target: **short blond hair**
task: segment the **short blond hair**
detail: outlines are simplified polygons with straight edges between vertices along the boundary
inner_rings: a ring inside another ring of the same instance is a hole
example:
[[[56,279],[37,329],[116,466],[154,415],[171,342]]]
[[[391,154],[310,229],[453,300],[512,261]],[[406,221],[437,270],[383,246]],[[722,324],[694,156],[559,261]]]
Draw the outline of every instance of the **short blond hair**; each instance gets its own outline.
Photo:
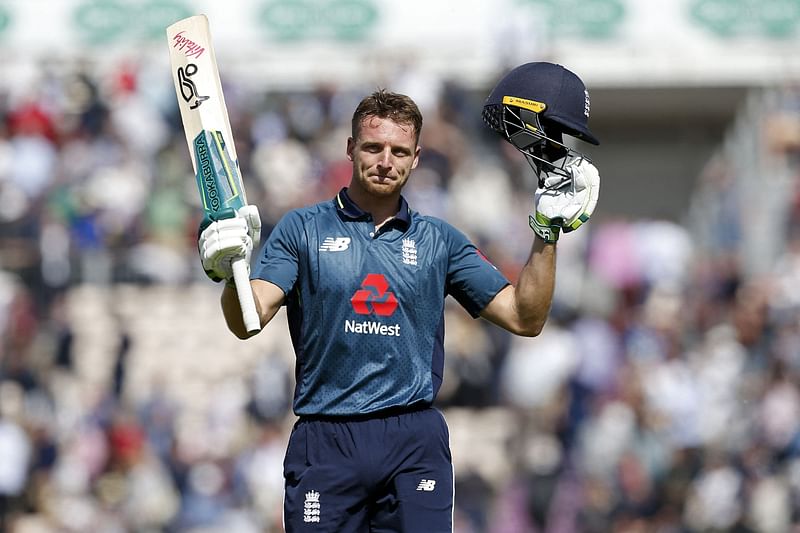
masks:
[[[400,124],[409,125],[414,128],[415,142],[419,142],[423,119],[420,111],[417,105],[409,96],[388,91],[384,89],[379,89],[363,99],[356,108],[352,118],[352,137],[356,139],[364,119],[371,116],[390,119]]]

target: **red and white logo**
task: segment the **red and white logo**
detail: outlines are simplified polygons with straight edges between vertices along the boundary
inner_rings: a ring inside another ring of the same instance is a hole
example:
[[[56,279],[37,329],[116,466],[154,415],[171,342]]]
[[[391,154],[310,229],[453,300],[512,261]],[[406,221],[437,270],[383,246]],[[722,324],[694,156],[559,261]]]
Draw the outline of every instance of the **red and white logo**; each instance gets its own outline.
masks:
[[[399,304],[393,292],[389,291],[389,284],[384,275],[371,273],[366,276],[361,284],[361,288],[356,291],[350,300],[354,311],[360,315],[376,315],[382,317],[389,317],[394,313]],[[366,319],[345,320],[344,329],[345,333],[399,337],[401,333],[399,324],[386,324],[383,320],[379,321]]]
[[[372,314],[380,316],[391,316],[398,306],[398,302],[394,294],[389,290],[389,284],[385,277],[381,274],[370,273],[364,279],[361,284],[361,288],[355,292],[351,299],[351,303],[355,312],[362,315],[368,315]]]

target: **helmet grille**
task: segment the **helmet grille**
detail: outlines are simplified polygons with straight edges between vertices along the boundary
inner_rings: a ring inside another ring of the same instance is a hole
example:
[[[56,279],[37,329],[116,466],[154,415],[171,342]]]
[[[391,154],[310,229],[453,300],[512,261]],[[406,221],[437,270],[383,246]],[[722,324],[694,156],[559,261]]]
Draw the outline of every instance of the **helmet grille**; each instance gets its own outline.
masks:
[[[555,173],[568,179],[572,177],[566,169],[568,163],[577,159],[588,158],[563,144],[561,133],[553,122],[548,128],[550,135],[544,129],[538,113],[529,110],[507,105],[485,105],[481,114],[485,123],[524,155],[528,163],[540,179],[540,187],[542,183],[542,172]]]
[[[503,105],[485,105],[482,112],[482,117],[485,123],[493,130],[505,137],[505,128],[503,124]]]

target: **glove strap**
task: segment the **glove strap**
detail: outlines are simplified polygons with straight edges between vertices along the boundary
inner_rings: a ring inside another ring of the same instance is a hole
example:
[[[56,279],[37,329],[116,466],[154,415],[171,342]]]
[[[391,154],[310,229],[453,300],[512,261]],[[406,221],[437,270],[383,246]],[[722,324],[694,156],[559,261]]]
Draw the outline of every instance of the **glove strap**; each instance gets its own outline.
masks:
[[[213,222],[225,219],[234,218],[238,215],[233,208],[226,208],[219,211],[206,211],[202,220],[201,221],[198,232],[198,238],[203,231]]]
[[[554,224],[548,219],[537,213],[534,215],[529,215],[529,224],[534,233],[544,240],[545,243],[556,243],[560,235],[560,226]]]
[[[218,283],[222,281],[226,281],[226,283],[232,283],[232,278],[228,279],[222,278],[214,274],[214,272],[209,270],[204,270],[206,274],[213,282]]]
[[[577,229],[582,225],[590,219],[590,214],[584,213],[571,224],[563,227],[565,233],[568,233]]]

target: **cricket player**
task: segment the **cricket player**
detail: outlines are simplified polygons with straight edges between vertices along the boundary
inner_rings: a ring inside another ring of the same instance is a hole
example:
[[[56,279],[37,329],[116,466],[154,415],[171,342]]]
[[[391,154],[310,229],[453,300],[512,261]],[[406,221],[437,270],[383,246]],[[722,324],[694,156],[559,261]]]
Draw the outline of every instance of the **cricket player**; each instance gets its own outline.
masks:
[[[262,327],[285,305],[296,356],[296,386],[293,409],[298,418],[291,433],[284,462],[285,489],[284,524],[287,532],[448,532],[452,530],[453,472],[447,425],[441,413],[432,407],[443,378],[444,297],[451,295],[474,317],[480,317],[524,337],[540,334],[548,315],[554,289],[556,244],[561,232],[573,231],[590,217],[597,201],[600,177],[589,159],[562,144],[563,133],[597,144],[588,128],[589,98],[581,79],[560,65],[531,62],[507,73],[489,95],[483,112],[486,122],[525,155],[539,179],[529,223],[534,233],[530,255],[514,287],[460,231],[442,220],[415,212],[400,193],[419,161],[422,116],[411,98],[382,89],[364,98],[355,110],[345,152],[353,167],[350,184],[329,201],[290,211],[278,222],[253,264],[251,283]],[[212,223],[201,232],[199,245],[203,266],[212,278],[231,280],[230,263],[237,258],[251,256],[255,222],[250,214]],[[234,285],[228,281],[222,293],[222,307],[229,329],[241,338],[247,338]]]

